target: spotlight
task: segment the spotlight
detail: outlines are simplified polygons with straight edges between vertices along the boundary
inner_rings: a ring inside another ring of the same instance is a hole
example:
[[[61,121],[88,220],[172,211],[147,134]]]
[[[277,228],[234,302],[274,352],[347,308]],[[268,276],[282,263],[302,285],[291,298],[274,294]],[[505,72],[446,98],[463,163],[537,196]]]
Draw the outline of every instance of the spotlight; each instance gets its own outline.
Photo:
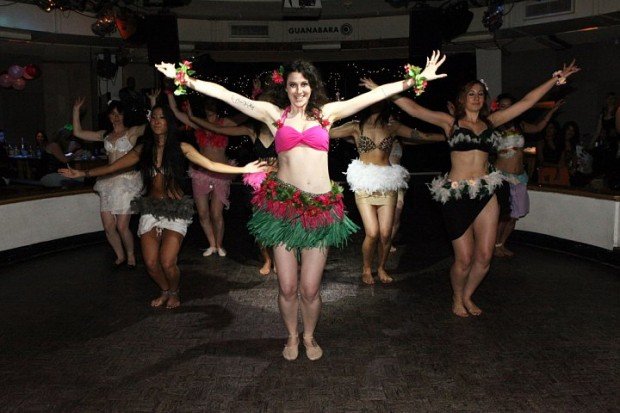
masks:
[[[503,24],[504,0],[491,0],[488,9],[484,13],[482,22],[484,27],[486,27],[490,32],[495,33]]]
[[[99,36],[104,37],[116,31],[115,13],[112,7],[103,9],[98,15],[98,20],[90,26],[93,33]]]

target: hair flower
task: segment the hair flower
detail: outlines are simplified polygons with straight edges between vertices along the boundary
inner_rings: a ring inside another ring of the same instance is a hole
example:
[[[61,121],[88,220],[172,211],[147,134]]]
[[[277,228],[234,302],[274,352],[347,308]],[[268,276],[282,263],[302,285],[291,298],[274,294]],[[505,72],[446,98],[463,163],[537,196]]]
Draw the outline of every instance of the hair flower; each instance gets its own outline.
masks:
[[[279,69],[273,71],[272,74],[271,78],[274,84],[283,84],[284,82],[283,73],[284,75],[284,67],[280,65]]]
[[[490,106],[491,112],[499,111],[500,107],[499,103],[497,99],[495,99],[491,102]]]
[[[177,87],[173,94],[177,96],[182,95],[186,95],[187,93],[185,86],[188,80],[187,78],[196,73],[192,68],[192,62],[186,60],[181,62],[176,70],[176,74],[174,83]]]

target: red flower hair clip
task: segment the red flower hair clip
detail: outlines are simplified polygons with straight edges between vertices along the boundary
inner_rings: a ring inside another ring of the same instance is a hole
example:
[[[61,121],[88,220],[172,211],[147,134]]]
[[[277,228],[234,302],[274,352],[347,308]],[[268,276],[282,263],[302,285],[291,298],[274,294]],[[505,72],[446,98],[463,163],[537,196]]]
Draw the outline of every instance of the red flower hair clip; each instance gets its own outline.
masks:
[[[284,82],[283,73],[284,75],[284,67],[280,66],[278,70],[273,70],[271,78],[273,83],[276,84],[283,84]]]
[[[495,112],[499,110],[500,109],[500,105],[497,99],[495,99],[491,102],[490,107],[491,112]]]

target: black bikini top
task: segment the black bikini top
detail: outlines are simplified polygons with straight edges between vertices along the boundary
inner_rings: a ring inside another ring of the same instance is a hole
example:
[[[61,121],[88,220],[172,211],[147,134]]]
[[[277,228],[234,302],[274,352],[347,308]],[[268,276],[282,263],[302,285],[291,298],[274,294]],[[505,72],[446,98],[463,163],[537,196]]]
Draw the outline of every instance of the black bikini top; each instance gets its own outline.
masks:
[[[490,126],[478,135],[470,129],[459,126],[457,121],[455,120],[453,131],[447,141],[451,151],[462,151],[479,150],[488,153],[496,153],[501,140],[501,136]]]
[[[276,158],[277,154],[275,148],[275,140],[271,142],[271,144],[266,148],[258,136],[254,143],[254,152],[258,159]]]

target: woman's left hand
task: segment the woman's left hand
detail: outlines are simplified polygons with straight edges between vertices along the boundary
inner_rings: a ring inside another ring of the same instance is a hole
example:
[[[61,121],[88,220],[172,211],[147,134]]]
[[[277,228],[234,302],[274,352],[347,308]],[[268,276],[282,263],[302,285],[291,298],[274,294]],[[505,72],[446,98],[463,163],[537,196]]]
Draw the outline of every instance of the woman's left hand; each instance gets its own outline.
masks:
[[[269,167],[265,161],[256,161],[248,163],[244,167],[244,173],[268,172]]]
[[[174,64],[162,62],[159,64],[154,64],[158,71],[159,71],[167,77],[173,79],[176,77],[176,69]]]
[[[565,78],[567,78],[571,75],[581,70],[576,64],[576,60],[574,58],[573,60],[568,66],[564,63],[563,68],[560,72],[560,77]]]
[[[426,65],[424,69],[419,75],[429,81],[436,79],[443,78],[447,77],[447,74],[436,74],[436,70],[444,63],[447,57],[444,54],[442,58],[440,51],[433,51],[433,52],[430,58],[427,58]]]

